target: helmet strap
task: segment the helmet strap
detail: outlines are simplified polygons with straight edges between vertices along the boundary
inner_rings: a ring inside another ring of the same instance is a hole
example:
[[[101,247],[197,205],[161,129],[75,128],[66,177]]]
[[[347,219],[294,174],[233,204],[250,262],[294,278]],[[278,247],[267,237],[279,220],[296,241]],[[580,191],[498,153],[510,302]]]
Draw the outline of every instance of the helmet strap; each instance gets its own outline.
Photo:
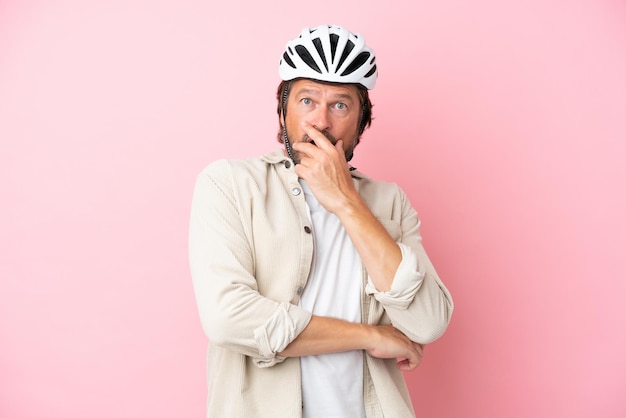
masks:
[[[286,83],[281,96],[281,104],[283,121],[282,126],[282,131],[283,139],[285,146],[287,152],[289,156],[295,165],[295,160],[291,144],[288,137],[286,129],[286,122],[287,102],[291,85],[291,83]]]

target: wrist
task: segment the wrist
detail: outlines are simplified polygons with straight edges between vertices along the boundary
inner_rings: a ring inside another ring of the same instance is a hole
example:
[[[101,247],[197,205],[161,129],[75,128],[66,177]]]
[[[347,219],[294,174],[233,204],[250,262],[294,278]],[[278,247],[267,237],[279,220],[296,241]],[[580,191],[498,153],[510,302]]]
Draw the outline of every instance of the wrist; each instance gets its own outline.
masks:
[[[338,203],[335,212],[335,214],[342,222],[352,219],[356,216],[362,214],[365,210],[369,211],[369,209],[365,203],[360,195],[357,193],[352,196],[346,196],[342,201]]]
[[[362,338],[361,341],[360,348],[366,351],[368,351],[376,347],[377,343],[376,342],[379,337],[379,334],[377,328],[378,327],[374,325],[362,324],[361,333]]]

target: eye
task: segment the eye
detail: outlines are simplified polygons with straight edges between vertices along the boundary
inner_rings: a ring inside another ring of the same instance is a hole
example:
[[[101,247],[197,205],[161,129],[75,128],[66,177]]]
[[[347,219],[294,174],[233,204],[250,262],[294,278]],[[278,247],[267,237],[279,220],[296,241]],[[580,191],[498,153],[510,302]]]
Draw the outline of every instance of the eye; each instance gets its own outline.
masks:
[[[336,103],[335,107],[339,110],[345,110],[347,109],[347,105],[345,103],[339,102],[340,103]]]
[[[303,98],[302,100],[301,98],[301,103],[305,104],[303,105],[308,105],[312,104],[312,100],[309,98]]]

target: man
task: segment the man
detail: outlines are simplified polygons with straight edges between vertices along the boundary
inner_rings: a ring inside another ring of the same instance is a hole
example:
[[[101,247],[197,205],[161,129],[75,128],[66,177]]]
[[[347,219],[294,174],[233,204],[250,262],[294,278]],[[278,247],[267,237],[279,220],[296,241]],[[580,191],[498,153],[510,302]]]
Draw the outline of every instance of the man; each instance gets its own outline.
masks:
[[[422,357],[422,345],[438,338],[446,328],[453,310],[452,298],[438,277],[422,246],[417,214],[397,185],[371,180],[347,164],[365,128],[371,124],[371,105],[367,90],[374,87],[377,75],[375,56],[362,37],[337,26],[322,26],[303,30],[299,37],[288,42],[278,68],[282,81],[278,89],[279,139],[285,148],[248,160],[218,161],[208,166],[198,177],[192,204],[190,227],[190,261],[192,277],[203,327],[210,341],[208,353],[208,417],[409,417],[415,415],[401,371],[415,370]]]

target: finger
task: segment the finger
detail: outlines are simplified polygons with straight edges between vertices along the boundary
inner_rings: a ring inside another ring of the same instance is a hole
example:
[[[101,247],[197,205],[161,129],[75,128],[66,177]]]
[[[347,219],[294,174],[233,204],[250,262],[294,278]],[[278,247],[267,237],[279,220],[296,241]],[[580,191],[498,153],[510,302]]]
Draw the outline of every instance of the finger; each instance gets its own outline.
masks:
[[[311,124],[303,120],[302,126],[306,134],[314,141],[316,145],[322,149],[328,149],[328,147],[332,147],[333,145],[329,139],[316,128]]]
[[[423,353],[423,347],[422,345],[418,343],[412,342],[413,350],[412,349],[411,354],[408,358],[407,356],[407,361],[411,370],[415,369],[421,362],[422,357]]]
[[[296,164],[295,168],[295,172],[298,176],[298,177],[304,179],[302,180],[308,181],[309,179],[309,169],[304,163],[300,162],[300,164]]]
[[[398,359],[397,364],[397,368],[402,371],[411,371],[415,369],[418,365],[420,363],[413,362],[409,359],[408,358],[406,359]]]
[[[292,148],[297,151],[303,154],[305,154],[309,156],[313,155],[317,152],[319,152],[319,151],[316,146],[310,143],[306,142],[296,142],[292,144]]]
[[[306,169],[307,171],[315,168],[316,166],[316,159],[305,153],[300,151],[299,154],[300,158],[300,162],[296,166],[297,169],[298,167],[302,170]]]
[[[312,163],[313,162],[319,162],[323,158],[324,152],[315,145],[309,143],[299,142],[292,146],[294,150],[300,154],[300,163],[307,165],[307,161]]]
[[[345,160],[345,153],[343,147],[343,140],[339,139],[335,145],[335,148],[338,154],[341,158],[341,160]]]

